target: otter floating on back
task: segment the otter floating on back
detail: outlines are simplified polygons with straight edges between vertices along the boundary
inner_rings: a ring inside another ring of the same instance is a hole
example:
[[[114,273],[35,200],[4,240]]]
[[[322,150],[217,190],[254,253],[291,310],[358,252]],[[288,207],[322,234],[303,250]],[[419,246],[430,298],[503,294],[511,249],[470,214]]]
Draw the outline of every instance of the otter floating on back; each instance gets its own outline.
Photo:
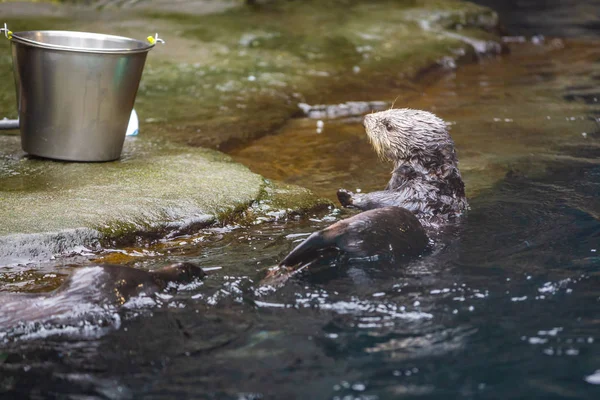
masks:
[[[364,121],[366,132],[374,148],[382,159],[393,162],[394,166],[391,179],[384,190],[362,194],[356,194],[344,189],[338,190],[337,196],[343,206],[365,211],[350,218],[340,221],[325,229],[314,233],[298,246],[281,262],[279,266],[291,266],[310,262],[326,249],[335,248],[360,257],[379,255],[393,256],[421,254],[428,245],[423,227],[429,230],[436,228],[461,215],[468,207],[453,141],[450,136],[445,122],[430,112],[408,109],[390,109],[365,116]]]

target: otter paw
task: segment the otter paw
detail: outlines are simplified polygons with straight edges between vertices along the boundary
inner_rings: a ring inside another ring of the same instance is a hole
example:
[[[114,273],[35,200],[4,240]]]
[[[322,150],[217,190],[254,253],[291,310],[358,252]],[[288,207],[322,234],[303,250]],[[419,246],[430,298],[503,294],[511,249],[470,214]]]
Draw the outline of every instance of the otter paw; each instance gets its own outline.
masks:
[[[337,191],[337,195],[338,199],[342,206],[347,207],[353,206],[352,205],[353,201],[352,196],[353,198],[353,193],[345,189],[340,189]]]

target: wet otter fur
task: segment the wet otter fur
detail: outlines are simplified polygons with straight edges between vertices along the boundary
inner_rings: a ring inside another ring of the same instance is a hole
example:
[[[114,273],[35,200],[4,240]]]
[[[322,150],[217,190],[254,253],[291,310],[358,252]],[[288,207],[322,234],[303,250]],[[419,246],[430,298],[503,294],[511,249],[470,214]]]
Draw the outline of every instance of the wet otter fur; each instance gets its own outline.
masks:
[[[335,248],[351,254],[356,257],[369,257],[383,255],[389,255],[396,258],[418,255],[427,246],[428,240],[426,233],[416,217],[408,210],[398,207],[386,207],[368,211],[337,222],[323,230],[313,233],[290,253],[284,259],[279,265],[297,265],[308,259],[313,259],[326,249]]]
[[[0,293],[0,329],[9,328],[19,323],[23,323],[47,321],[60,318],[72,312],[74,308],[85,304],[104,305],[122,305],[135,296],[144,295],[148,296],[166,289],[170,283],[188,283],[196,279],[203,279],[206,274],[201,268],[191,263],[178,263],[161,268],[154,271],[147,271],[126,266],[109,264],[88,266],[76,269],[58,289],[48,293]]]
[[[382,159],[390,161],[394,164],[391,178],[384,190],[359,195],[340,188],[337,194],[340,203],[346,207],[359,209],[365,211],[350,218],[340,221],[321,231],[314,233],[298,246],[280,263],[280,267],[292,266],[312,261],[327,249],[335,248],[359,257],[388,254],[394,257],[416,255],[424,251],[428,243],[425,229],[432,230],[457,217],[468,207],[463,183],[453,142],[444,121],[430,112],[408,109],[390,109],[365,116],[364,121],[365,130],[375,150]]]
[[[149,295],[163,290],[171,283],[188,283],[197,278],[202,279],[207,275],[201,268],[191,263],[177,263],[153,271],[149,271],[118,265],[106,264],[100,266],[103,270],[105,276],[103,284],[110,292],[111,301],[122,302],[132,297],[139,295],[143,293]],[[63,290],[68,287],[73,279],[73,274],[57,291]]]
[[[391,178],[384,190],[362,194],[356,194],[341,188],[337,193],[339,201],[343,206],[366,210],[388,206],[396,206],[405,208],[413,212],[426,227],[435,227],[457,217],[467,209],[468,205],[465,195],[464,185],[459,169],[454,143],[450,136],[445,122],[431,113],[425,111],[409,109],[392,109],[365,116],[364,121],[365,130],[375,150],[383,160],[391,161],[394,165]]]

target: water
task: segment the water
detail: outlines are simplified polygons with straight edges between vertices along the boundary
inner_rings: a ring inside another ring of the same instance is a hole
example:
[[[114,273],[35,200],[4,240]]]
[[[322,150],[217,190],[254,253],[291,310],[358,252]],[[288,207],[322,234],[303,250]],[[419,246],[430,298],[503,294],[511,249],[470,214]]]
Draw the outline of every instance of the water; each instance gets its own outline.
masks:
[[[474,0],[475,3],[496,9],[508,32],[514,35],[525,35],[530,36],[543,34],[548,36],[571,37],[593,37],[598,38],[600,31],[599,19],[600,15],[600,1],[596,0]]]
[[[460,399],[597,399],[600,394],[600,341],[598,316],[600,311],[600,202],[597,195],[600,188],[600,128],[593,119],[599,116],[600,49],[594,41],[547,41],[543,45],[513,44],[511,56],[487,60],[443,74],[437,82],[418,86],[395,101],[414,107],[431,110],[451,122],[472,209],[462,221],[436,243],[433,253],[399,265],[342,260],[319,265],[294,277],[278,290],[260,285],[266,267],[276,264],[306,233],[325,226],[339,214],[317,215],[309,221],[286,221],[243,228],[209,230],[195,236],[175,238],[140,249],[100,255],[105,260],[115,260],[146,269],[185,259],[211,270],[203,284],[161,293],[160,304],[135,303],[108,309],[114,318],[106,322],[106,314],[90,313],[83,319],[96,329],[88,336],[56,323],[52,335],[33,324],[26,339],[8,329],[0,333],[0,398],[217,398],[246,399],[290,398],[389,399],[395,398]],[[233,153],[234,157],[266,176],[301,184],[331,198],[338,186],[373,190],[385,186],[390,168],[376,159],[357,119],[326,121],[322,134],[317,134],[315,120],[293,120],[279,135],[267,137]],[[82,258],[66,258],[59,269],[46,267],[34,272],[16,266],[4,273],[11,279],[10,291],[44,291],[56,287]],[[381,93],[381,99],[393,101],[399,93]]]

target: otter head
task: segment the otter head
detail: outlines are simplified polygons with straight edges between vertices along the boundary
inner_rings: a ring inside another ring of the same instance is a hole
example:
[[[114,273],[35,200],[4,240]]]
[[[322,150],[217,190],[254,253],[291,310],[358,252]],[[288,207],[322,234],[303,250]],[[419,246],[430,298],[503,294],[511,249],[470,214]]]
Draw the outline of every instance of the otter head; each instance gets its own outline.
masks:
[[[207,274],[201,268],[191,263],[176,263],[151,272],[158,279],[166,283],[170,282],[181,283],[188,283],[197,278],[200,279],[204,278]]]
[[[366,115],[363,122],[368,136],[375,150],[381,158],[399,164],[413,160],[419,161],[424,165],[428,164],[428,160],[440,158],[445,158],[446,155],[454,157],[454,145],[448,133],[446,123],[431,113],[424,111],[408,109],[392,109]]]

